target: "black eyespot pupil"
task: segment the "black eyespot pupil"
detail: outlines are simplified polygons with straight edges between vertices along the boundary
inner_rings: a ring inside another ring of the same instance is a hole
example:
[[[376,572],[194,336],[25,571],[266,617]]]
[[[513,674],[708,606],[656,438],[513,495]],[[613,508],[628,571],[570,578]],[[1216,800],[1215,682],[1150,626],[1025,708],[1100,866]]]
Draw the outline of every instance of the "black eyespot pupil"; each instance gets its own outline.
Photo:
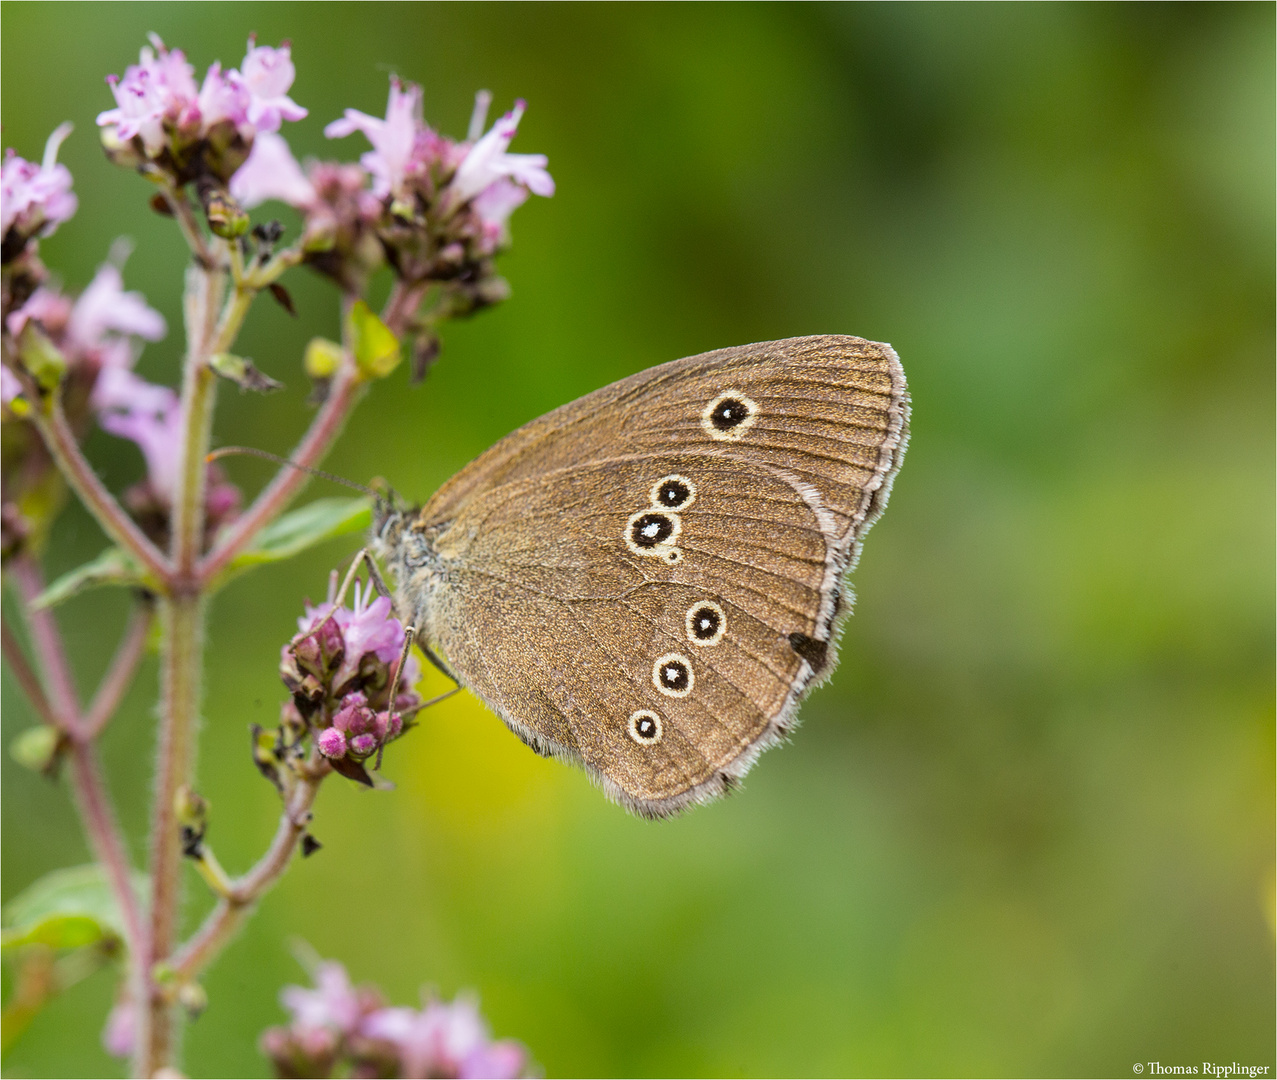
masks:
[[[631,529],[631,536],[634,543],[638,546],[644,548],[652,548],[668,539],[673,532],[673,523],[665,515],[657,513],[650,513],[642,516],[635,521]]]
[[[649,717],[642,717],[637,723],[636,727],[639,735],[644,738],[652,738],[655,734],[656,730],[656,726],[653,720]]]
[[[689,498],[690,492],[688,486],[679,481],[669,481],[662,485],[659,491],[659,501],[664,505],[671,508],[676,508],[682,505]]]
[[[749,411],[744,402],[733,398],[727,398],[717,406],[712,415],[711,421],[714,427],[721,431],[726,431],[738,425],[748,417]]]
[[[704,608],[697,612],[694,620],[695,626],[694,632],[698,640],[707,640],[714,637],[720,626],[719,616],[712,609]]]
[[[679,662],[669,662],[661,666],[661,680],[663,685],[669,689],[678,690],[686,688],[688,684],[688,669]]]

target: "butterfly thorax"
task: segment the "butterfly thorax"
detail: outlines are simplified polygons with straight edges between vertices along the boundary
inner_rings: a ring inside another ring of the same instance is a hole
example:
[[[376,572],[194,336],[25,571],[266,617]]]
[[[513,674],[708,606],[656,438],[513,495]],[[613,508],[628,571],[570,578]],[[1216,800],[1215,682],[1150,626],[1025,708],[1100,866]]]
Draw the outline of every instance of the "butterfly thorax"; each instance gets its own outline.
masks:
[[[406,510],[387,510],[377,515],[372,542],[374,552],[391,573],[396,585],[396,605],[399,617],[416,628],[427,641],[437,640],[431,602],[445,578],[447,558],[440,553],[437,543],[440,534],[446,531],[446,525],[423,524],[420,507]]]

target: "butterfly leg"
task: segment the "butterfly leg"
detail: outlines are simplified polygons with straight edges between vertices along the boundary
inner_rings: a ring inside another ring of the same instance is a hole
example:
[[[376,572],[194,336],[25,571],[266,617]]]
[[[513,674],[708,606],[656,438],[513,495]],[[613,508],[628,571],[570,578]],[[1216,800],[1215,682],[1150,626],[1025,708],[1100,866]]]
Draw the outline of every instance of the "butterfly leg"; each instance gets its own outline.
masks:
[[[369,553],[367,548],[362,548],[356,555],[342,582],[332,602],[330,609],[321,621],[314,626],[310,632],[314,633],[321,629],[334,617],[336,612],[343,604],[346,595],[363,562],[367,562],[372,569],[370,576],[374,585],[382,595],[390,596]]]
[[[356,556],[352,564],[352,572],[358,566],[361,560],[366,564],[369,573],[369,577],[378,594],[394,601],[394,597],[387,585],[377,565],[368,548],[364,547]]]
[[[366,546],[356,554],[342,584],[334,604],[334,611],[341,605],[352,581],[363,564],[367,566],[371,582],[379,594],[393,601],[394,597],[388,588],[369,550]],[[454,683],[454,688],[426,702],[422,708],[435,704],[453,695],[461,689],[461,684],[453,673],[423,640],[420,644],[423,653],[431,664]],[[405,640],[399,661],[390,698],[391,708],[398,693],[401,672],[416,637],[415,627],[405,626]]]
[[[395,707],[401,683],[401,677],[417,633],[414,627],[408,626],[405,630],[405,638],[393,680],[388,701],[388,711],[392,716],[396,713]],[[423,703],[417,711],[441,702],[452,696],[461,689],[461,685],[423,642],[422,648],[424,653],[434,666],[455,683],[453,688]],[[378,749],[378,757],[373,769],[380,769],[384,745],[384,741]]]
[[[425,642],[421,641],[418,645],[430,663],[454,684],[453,688],[428,700],[421,705],[420,709],[428,708],[449,698],[458,692],[463,686],[449,668],[439,659]],[[416,632],[414,627],[406,627],[407,638],[404,650],[414,641]]]

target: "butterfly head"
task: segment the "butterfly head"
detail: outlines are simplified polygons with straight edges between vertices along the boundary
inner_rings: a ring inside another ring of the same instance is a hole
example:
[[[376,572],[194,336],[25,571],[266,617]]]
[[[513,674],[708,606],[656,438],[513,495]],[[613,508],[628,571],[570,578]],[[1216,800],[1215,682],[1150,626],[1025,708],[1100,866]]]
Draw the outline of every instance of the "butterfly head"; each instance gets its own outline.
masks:
[[[409,504],[381,479],[377,478],[370,483],[374,499],[372,511],[371,538],[374,544],[384,549],[393,548],[399,541],[408,522],[418,513],[420,508]]]

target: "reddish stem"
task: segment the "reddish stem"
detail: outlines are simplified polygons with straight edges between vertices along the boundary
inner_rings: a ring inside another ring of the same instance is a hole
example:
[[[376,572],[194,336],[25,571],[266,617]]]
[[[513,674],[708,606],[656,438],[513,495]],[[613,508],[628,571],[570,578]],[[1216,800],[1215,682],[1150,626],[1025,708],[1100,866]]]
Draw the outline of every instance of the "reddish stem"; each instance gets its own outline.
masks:
[[[314,751],[305,773],[289,794],[274,837],[269,848],[248,872],[232,882],[228,894],[220,899],[198,930],[173,957],[172,965],[179,982],[192,980],[215,957],[234,935],[257,901],[285,871],[310,821],[310,811],[322,780],[330,771]]]
[[[160,585],[167,586],[171,576],[171,569],[167,560],[120,506],[112,494],[108,491],[81,452],[75,435],[67,422],[58,396],[54,394],[47,412],[35,406],[30,414],[55,461],[86,507],[110,537],[143,565]]]
[[[45,693],[38,677],[29,664],[19,642],[7,624],[0,624],[0,636],[3,642],[3,653],[28,700],[44,722],[52,727],[65,728],[64,720],[54,710]]]
[[[143,983],[145,968],[144,926],[136,896],[132,888],[130,863],[92,745],[85,735],[77,697],[60,633],[50,611],[31,608],[32,601],[44,590],[41,568],[27,555],[11,559],[10,572],[17,586],[32,639],[34,655],[51,703],[51,717],[70,738],[71,784],[82,822],[97,861],[103,866],[123,917],[135,988]],[[9,640],[6,634],[6,654]]]
[[[85,740],[96,738],[116,712],[146,651],[146,645],[154,619],[154,606],[148,599],[135,607],[122,640],[82,722],[82,735]]]
[[[125,924],[125,934],[132,965],[135,989],[145,981],[145,927],[137,897],[133,889],[131,865],[107,791],[95,749],[90,742],[73,738],[70,743],[71,785],[80,814],[97,860],[105,870]]]
[[[382,320],[385,324],[397,337],[402,338],[407,329],[410,321],[414,317],[429,283],[421,283],[413,285],[406,284],[401,280],[397,280],[383,309]]]
[[[244,514],[231,525],[221,540],[201,563],[198,572],[199,580],[205,585],[225,569],[229,564],[307,483],[310,475],[299,469],[283,467]],[[328,395],[305,435],[289,459],[297,464],[314,466],[323,458],[341,430],[364,385],[352,364],[345,364],[335,378]]]
[[[41,670],[48,701],[69,734],[75,734],[80,710],[78,695],[57,624],[51,610],[31,608],[32,602],[43,592],[44,582],[40,568],[29,555],[20,555],[11,560],[8,569],[21,597],[31,639],[32,651]]]

